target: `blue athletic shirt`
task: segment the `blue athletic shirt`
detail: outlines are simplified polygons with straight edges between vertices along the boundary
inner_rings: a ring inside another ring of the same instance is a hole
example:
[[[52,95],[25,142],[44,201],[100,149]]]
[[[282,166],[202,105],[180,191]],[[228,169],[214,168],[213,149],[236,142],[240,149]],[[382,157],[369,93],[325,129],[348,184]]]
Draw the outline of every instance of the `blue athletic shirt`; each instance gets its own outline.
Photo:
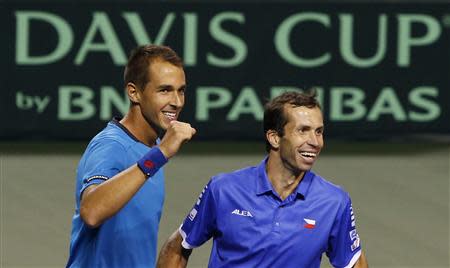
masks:
[[[349,195],[343,190],[310,171],[306,172],[298,187],[292,194],[282,201],[271,185],[265,169],[267,158],[258,166],[250,167],[226,174],[220,174],[212,178],[203,190],[193,208],[178,230],[183,237],[182,247],[189,249],[198,247],[212,237],[213,245],[208,267],[297,267],[311,268],[319,266],[324,252],[334,267],[352,267],[358,259],[361,253],[360,241],[355,225],[355,219]]]
[[[164,198],[164,178],[162,168],[154,176],[149,178],[130,201],[114,216],[108,219],[100,227],[91,229],[83,221],[80,216],[80,197],[83,191],[90,185],[102,183],[122,171],[135,164],[150,148],[139,141],[121,125],[116,118],[108,123],[107,127],[95,136],[89,144],[78,165],[76,184],[76,208],[72,223],[70,254],[67,267],[154,267],[156,259],[158,230]]]

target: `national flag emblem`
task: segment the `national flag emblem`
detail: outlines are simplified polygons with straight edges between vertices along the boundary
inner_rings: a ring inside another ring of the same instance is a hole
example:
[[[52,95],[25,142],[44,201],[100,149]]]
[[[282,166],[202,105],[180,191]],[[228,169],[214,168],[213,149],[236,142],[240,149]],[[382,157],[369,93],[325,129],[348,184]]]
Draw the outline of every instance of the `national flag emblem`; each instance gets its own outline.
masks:
[[[308,229],[314,229],[315,227],[316,221],[311,219],[308,219],[304,218],[305,223],[304,227]]]

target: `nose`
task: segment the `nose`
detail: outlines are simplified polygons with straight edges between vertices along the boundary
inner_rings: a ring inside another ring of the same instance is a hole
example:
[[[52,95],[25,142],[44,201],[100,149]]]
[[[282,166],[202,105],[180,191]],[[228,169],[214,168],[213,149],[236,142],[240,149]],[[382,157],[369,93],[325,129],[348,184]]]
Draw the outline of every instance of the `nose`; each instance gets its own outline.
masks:
[[[311,131],[308,137],[308,144],[312,146],[317,147],[321,144],[320,143],[319,141],[320,137],[318,137],[314,131]]]
[[[171,101],[170,104],[171,105],[177,108],[182,107],[184,104],[184,95],[183,95],[178,92],[174,91],[172,95]]]

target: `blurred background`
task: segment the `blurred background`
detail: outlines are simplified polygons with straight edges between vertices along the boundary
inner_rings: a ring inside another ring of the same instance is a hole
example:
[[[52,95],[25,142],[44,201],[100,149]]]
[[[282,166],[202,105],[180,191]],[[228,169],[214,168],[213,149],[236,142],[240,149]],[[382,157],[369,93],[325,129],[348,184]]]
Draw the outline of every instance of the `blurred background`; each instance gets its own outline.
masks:
[[[359,233],[371,267],[450,267],[449,197],[450,189],[450,0],[418,1],[340,1],[322,0],[310,1],[202,0],[180,1],[106,1],[0,0],[0,29],[4,37],[1,43],[0,110],[5,122],[0,125],[0,267],[63,267],[67,261],[72,217],[75,205],[74,190],[76,166],[88,142],[113,117],[126,113],[129,104],[123,88],[122,73],[130,50],[138,45],[150,43],[170,45],[184,59],[188,86],[186,105],[181,120],[190,122],[199,132],[166,167],[166,199],[159,236],[160,246],[179,225],[212,175],[259,163],[265,154],[262,127],[263,106],[266,101],[288,90],[316,89],[326,119],[325,148],[313,169],[327,179],[344,187],[352,197]],[[211,244],[207,244],[192,254],[189,267],[206,267]],[[330,267],[325,256],[322,267]]]

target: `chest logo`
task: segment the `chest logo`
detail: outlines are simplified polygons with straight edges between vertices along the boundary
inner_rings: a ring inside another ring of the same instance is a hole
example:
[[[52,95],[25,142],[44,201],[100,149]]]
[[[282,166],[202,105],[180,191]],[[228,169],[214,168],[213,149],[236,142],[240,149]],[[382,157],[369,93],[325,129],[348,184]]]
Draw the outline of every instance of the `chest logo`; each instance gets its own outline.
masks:
[[[249,217],[253,217],[253,216],[250,212],[250,211],[241,210],[237,209],[236,209],[231,213],[234,214],[241,216]]]
[[[304,218],[304,223],[305,221],[304,227],[308,229],[314,229],[316,224],[316,221],[311,219]]]

